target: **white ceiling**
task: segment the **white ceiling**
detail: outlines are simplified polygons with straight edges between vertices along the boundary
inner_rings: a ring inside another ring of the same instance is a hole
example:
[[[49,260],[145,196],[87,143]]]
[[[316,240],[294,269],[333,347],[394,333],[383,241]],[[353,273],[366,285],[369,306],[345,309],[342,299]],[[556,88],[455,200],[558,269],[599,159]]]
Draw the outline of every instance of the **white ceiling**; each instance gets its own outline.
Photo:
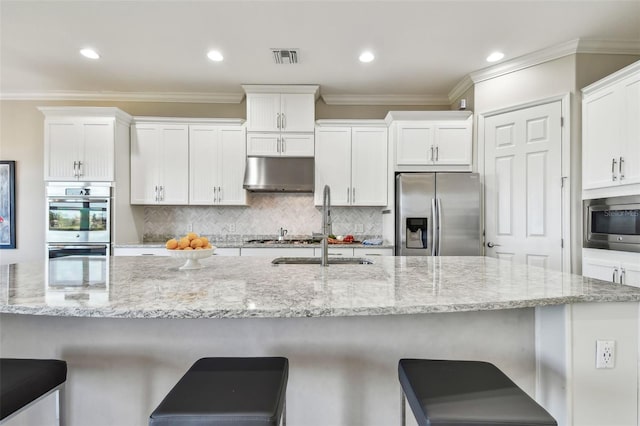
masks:
[[[120,93],[204,95],[219,94],[242,95],[241,84],[319,84],[322,95],[391,95],[443,99],[466,75],[487,67],[486,56],[494,50],[502,50],[508,60],[575,39],[618,41],[640,46],[640,1],[429,1],[120,1],[0,1],[0,95],[4,98],[35,94],[116,92]],[[300,48],[300,63],[296,65],[275,65],[269,48]],[[93,62],[80,56],[79,48],[94,47],[103,57]],[[363,49],[370,49],[376,53],[376,60],[366,65],[356,59]],[[226,59],[220,63],[211,62],[205,55],[209,49],[219,49]]]

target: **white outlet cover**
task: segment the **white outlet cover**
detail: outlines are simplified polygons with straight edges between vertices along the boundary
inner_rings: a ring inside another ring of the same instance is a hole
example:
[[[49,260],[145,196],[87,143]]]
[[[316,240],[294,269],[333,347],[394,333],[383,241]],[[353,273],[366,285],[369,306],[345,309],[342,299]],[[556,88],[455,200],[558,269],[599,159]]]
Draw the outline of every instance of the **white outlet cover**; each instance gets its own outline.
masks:
[[[596,340],[596,369],[610,369],[615,367],[615,340]]]

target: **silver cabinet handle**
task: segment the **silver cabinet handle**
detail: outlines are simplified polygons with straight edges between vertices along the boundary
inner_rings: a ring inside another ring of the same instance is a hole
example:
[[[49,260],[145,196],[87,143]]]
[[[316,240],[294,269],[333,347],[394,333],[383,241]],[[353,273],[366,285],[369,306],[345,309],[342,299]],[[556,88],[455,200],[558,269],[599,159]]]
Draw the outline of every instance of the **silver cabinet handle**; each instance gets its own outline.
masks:
[[[430,148],[430,161],[434,161],[434,149],[432,145]]]
[[[487,245],[487,247],[491,248],[496,247],[498,247],[502,245],[491,243],[493,242],[488,242]]]
[[[164,201],[164,190],[163,186],[159,186],[159,195],[160,201]]]
[[[280,153],[281,153],[281,139],[279,136],[277,139],[277,152]]]
[[[216,203],[217,199],[217,187],[214,186],[213,189],[213,203]]]
[[[619,160],[619,176],[620,180],[623,180],[625,178],[623,170],[624,157],[620,157]]]
[[[218,187],[218,202],[221,203],[222,201],[222,189],[219,185]]]
[[[286,114],[282,113],[282,129],[286,129]]]
[[[283,136],[281,139],[281,152],[284,154],[286,151],[286,140]]]
[[[618,268],[614,268],[612,276],[612,280],[614,283],[617,282]]]
[[[157,184],[154,188],[154,201],[158,202],[159,201],[158,194],[158,187]]]
[[[612,161],[611,174],[612,172],[612,181],[616,181],[617,179],[617,177],[615,173],[616,166],[617,162],[615,158],[613,158]]]
[[[78,177],[77,166],[77,161],[74,161],[73,164],[73,175],[74,177]]]
[[[436,147],[435,150],[435,161],[438,161],[439,159],[439,147]]]
[[[620,268],[620,284],[625,284],[625,278],[626,272],[624,268]]]
[[[352,203],[355,203],[356,201],[356,196],[355,187],[353,187],[352,190]]]
[[[83,165],[82,161],[78,161],[78,176],[82,176],[83,175],[82,170],[82,163]]]
[[[279,113],[277,113],[277,128],[280,129],[281,127],[281,114]]]
[[[350,203],[350,189],[351,188],[347,187],[347,203]]]

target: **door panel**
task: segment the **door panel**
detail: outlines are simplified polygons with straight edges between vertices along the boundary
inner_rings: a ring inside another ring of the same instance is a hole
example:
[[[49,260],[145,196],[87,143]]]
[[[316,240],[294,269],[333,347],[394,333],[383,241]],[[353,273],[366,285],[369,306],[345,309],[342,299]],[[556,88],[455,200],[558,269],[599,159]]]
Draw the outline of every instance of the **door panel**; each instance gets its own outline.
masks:
[[[196,204],[207,205],[214,204],[216,200],[220,166],[219,164],[218,149],[219,130],[215,127],[211,126],[190,126],[189,131],[189,204]]]
[[[561,101],[549,103],[488,117],[485,122],[485,205],[486,241],[495,245],[486,249],[487,255],[502,258],[510,258],[517,262],[538,265],[558,270],[562,269],[562,225],[561,158],[562,154],[561,123]]]
[[[324,185],[329,185],[331,192],[331,206],[345,206],[350,204],[351,182],[351,127],[336,127],[334,128],[316,128],[315,159],[315,180],[314,203],[322,206],[322,201]]]
[[[480,234],[480,211],[481,207],[479,175],[475,173],[438,173],[436,179],[436,196],[438,200],[439,227],[438,236],[438,255],[447,256],[478,256],[482,254]]]
[[[353,127],[352,132],[352,170],[351,175],[352,185],[351,204],[362,206],[387,205],[387,128],[381,128]]]
[[[434,243],[434,205],[436,193],[436,179],[434,173],[414,173],[410,174],[399,174],[396,179],[396,256],[431,256]],[[424,220],[426,220],[426,237],[424,233]],[[422,248],[424,244],[426,238],[426,248]]]

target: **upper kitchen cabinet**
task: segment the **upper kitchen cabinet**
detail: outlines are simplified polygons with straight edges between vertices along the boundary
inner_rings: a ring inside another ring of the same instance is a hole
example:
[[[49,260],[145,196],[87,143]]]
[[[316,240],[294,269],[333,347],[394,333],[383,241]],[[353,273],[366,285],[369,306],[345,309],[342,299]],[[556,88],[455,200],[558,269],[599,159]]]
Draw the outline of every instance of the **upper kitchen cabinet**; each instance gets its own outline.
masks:
[[[173,205],[188,204],[189,198],[189,128],[187,124],[161,123],[151,122],[136,118],[131,130],[132,137],[131,144],[131,204],[158,204]]]
[[[313,156],[314,150],[315,105],[319,93],[317,85],[243,85],[247,100],[247,155],[254,156]]]
[[[383,120],[318,120],[316,130],[315,159],[315,180],[314,203],[321,206],[324,185],[331,187],[331,205],[336,206],[387,206],[387,145],[388,133],[386,125]]]
[[[117,108],[89,107],[40,107],[39,110],[45,115],[44,142],[44,177],[46,181],[104,181],[111,182],[115,181],[116,157],[116,151],[128,152],[130,116]],[[126,163],[121,167],[127,167]]]
[[[246,205],[246,192],[243,188],[243,182],[246,159],[245,144],[245,128],[241,125],[243,120],[236,120],[235,125],[190,125],[189,130],[189,205]],[[230,122],[225,124],[234,124]]]
[[[606,196],[629,195],[637,194],[640,189],[640,62],[639,61],[583,89],[582,114],[583,198],[596,198]]]
[[[394,163],[397,171],[471,171],[473,159],[472,126],[472,113],[468,111],[390,111],[385,119],[390,128],[391,141],[394,147],[395,158]]]

